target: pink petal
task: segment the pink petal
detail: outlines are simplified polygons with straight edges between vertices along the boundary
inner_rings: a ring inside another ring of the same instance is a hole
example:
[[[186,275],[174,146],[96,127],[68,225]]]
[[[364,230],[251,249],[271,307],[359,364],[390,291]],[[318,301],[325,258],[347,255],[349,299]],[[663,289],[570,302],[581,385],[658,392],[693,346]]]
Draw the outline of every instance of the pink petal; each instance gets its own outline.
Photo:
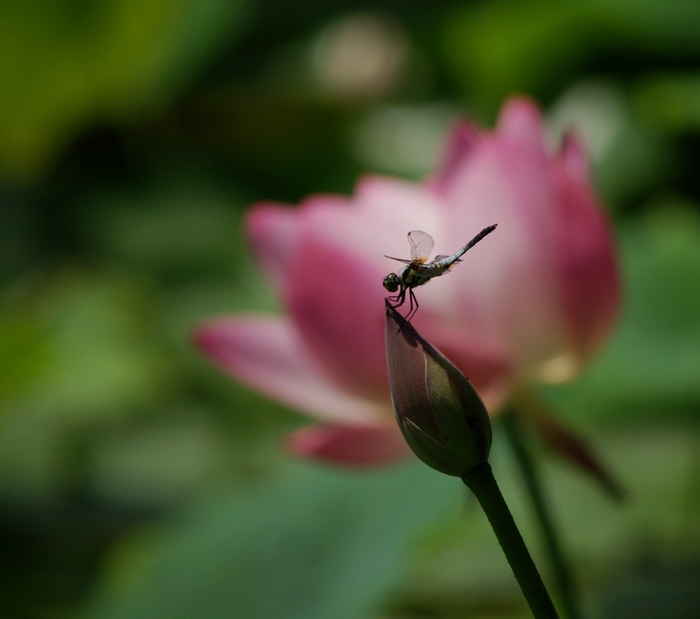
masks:
[[[451,177],[455,174],[456,170],[460,169],[477,144],[480,138],[480,132],[476,125],[467,119],[459,119],[450,129],[438,171],[429,181],[430,185],[440,194],[444,186],[451,183]]]
[[[287,284],[283,293],[285,304],[292,316],[307,347],[325,368],[350,391],[380,401],[387,398],[388,386],[383,345],[383,300],[387,293],[382,286],[384,276],[403,267],[382,255],[391,252],[398,257],[406,257],[409,249],[405,234],[412,228],[422,228],[439,231],[445,227],[441,202],[424,187],[397,180],[369,177],[361,181],[351,202],[346,204],[333,203],[322,197],[303,205],[299,249],[288,267]]]
[[[323,461],[356,466],[370,466],[390,463],[407,457],[411,453],[398,428],[395,423],[390,425],[344,425],[328,426],[310,425],[288,436],[288,448],[294,454]]]
[[[308,219],[308,212],[318,208],[334,210],[347,207],[348,199],[338,196],[326,196],[320,195],[307,198],[302,205],[296,208],[281,204],[264,202],[254,205],[249,212],[245,222],[245,228],[250,247],[257,264],[278,291],[282,289],[287,279],[289,267],[298,250],[300,236],[305,227],[305,219]]]
[[[374,423],[390,417],[391,409],[343,390],[337,386],[337,382],[313,358],[303,344],[290,320],[285,317],[256,315],[242,315],[235,318],[223,318],[205,323],[195,331],[195,343],[205,355],[223,370],[242,382],[299,410],[311,413],[330,421],[350,423]]]
[[[544,149],[545,128],[541,112],[536,104],[529,98],[520,96],[509,99],[504,105],[499,116],[496,132],[498,137],[515,139],[536,149]]]
[[[431,230],[442,225],[443,204],[432,193],[422,186],[396,179],[368,176],[359,181],[352,198],[343,203],[321,196],[311,201],[306,201],[301,208],[304,218],[303,228],[306,238],[336,247],[378,268],[384,274],[390,264],[383,254],[405,256],[408,250],[406,235],[410,229],[422,229]]]
[[[552,234],[555,226],[553,218],[556,208],[550,175],[550,162],[541,144],[536,147],[520,138],[487,136],[455,179],[446,196],[450,206],[449,218],[453,230],[452,246],[459,247],[486,225],[497,223],[499,228],[471,250],[449,276],[452,297],[445,314],[456,316],[472,338],[491,349],[506,351],[510,358],[522,364],[548,357],[561,346],[563,323],[559,304]]]
[[[609,225],[592,192],[587,185],[572,182],[565,174],[565,170],[560,166],[553,172],[560,208],[557,220],[557,228],[554,232],[557,256],[555,263],[558,274],[562,308],[566,320],[569,343],[582,361],[586,360],[596,351],[611,329],[619,307],[620,285],[611,231]]]
[[[288,266],[297,246],[298,234],[298,214],[292,209],[283,205],[271,203],[260,203],[253,206],[247,216],[245,227],[249,243],[257,264],[276,289],[280,289],[286,280]]]
[[[324,243],[345,249],[347,253],[354,254],[385,271],[389,263],[382,254],[393,252],[402,256],[409,250],[405,235],[411,229],[434,230],[443,226],[440,212],[443,203],[424,187],[396,179],[371,176],[360,179],[353,198],[328,195],[310,196],[297,208],[270,203],[261,203],[253,207],[246,222],[247,233],[254,256],[266,274],[278,286],[286,281],[292,260],[298,255],[300,238],[321,239]]]
[[[584,184],[590,182],[590,168],[588,156],[586,150],[580,137],[573,132],[569,132],[564,138],[560,155],[562,161],[565,168],[572,179],[577,182]]]
[[[382,274],[359,257],[318,238],[306,240],[300,255],[291,268],[289,283],[285,296],[287,306],[307,347],[322,366],[350,391],[379,401],[388,397],[388,382],[383,343],[383,299],[386,293],[382,285]]]
[[[498,229],[472,250],[449,277],[452,298],[445,305],[445,317],[460,316],[470,339],[492,349],[503,351],[523,367],[572,353],[575,367],[594,352],[608,332],[616,311],[618,299],[618,280],[610,235],[592,190],[586,181],[587,167],[584,149],[577,140],[569,138],[561,154],[551,157],[544,148],[541,115],[533,103],[525,99],[516,99],[505,105],[496,135],[484,135],[466,164],[456,171],[444,195],[450,206],[448,217],[455,235],[450,244],[457,247],[481,228],[492,223],[499,223]]]

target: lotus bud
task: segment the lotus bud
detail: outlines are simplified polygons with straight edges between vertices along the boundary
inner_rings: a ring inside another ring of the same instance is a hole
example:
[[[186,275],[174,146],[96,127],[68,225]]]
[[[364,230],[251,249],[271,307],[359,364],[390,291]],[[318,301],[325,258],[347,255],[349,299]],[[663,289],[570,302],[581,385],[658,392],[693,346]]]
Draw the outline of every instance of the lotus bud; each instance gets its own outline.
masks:
[[[463,476],[488,458],[492,437],[490,422],[485,406],[471,383],[448,359],[418,333],[411,324],[387,303],[385,322],[385,346],[392,402],[397,422],[406,441],[415,454],[427,465],[443,473],[454,476]]]

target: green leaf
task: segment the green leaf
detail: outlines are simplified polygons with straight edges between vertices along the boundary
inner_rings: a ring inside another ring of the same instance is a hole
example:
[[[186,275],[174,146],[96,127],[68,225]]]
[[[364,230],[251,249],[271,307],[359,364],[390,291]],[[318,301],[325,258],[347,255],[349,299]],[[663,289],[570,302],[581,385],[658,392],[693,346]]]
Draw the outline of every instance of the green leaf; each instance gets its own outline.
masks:
[[[587,0],[556,2],[549,0],[506,0],[495,2],[470,4],[449,16],[444,38],[446,54],[456,78],[477,101],[492,111],[506,95],[514,91],[526,92],[539,97],[551,96],[587,64],[606,56],[626,56],[633,58],[640,53],[671,58],[686,56],[692,58],[699,50],[696,24],[700,18],[700,5],[693,0],[686,0],[674,3],[672,11],[664,0],[618,0],[614,2]]]
[[[459,493],[455,483],[418,464],[370,474],[349,473],[296,464],[282,475],[245,494],[221,494],[195,507],[152,539],[116,553],[111,579],[92,602],[85,616],[91,619],[219,619],[348,619],[371,616],[371,609],[385,597],[400,575],[407,545],[417,530],[450,508],[457,508]]]
[[[663,129],[681,132],[700,128],[700,74],[696,72],[675,74],[661,74],[642,80],[635,90],[635,99],[640,115],[653,126]]]
[[[172,365],[154,337],[147,309],[147,297],[141,287],[128,280],[101,273],[95,276],[64,268],[38,284],[27,280],[23,296],[8,302],[0,316],[0,375],[17,378],[11,389],[0,381],[0,411],[11,411],[16,415],[28,414],[66,422],[84,422],[122,414],[125,408],[144,405],[160,394],[171,377]]]
[[[21,181],[38,173],[74,133],[95,122],[107,120],[118,121],[135,119],[168,103],[174,91],[182,88],[192,77],[194,70],[210,59],[221,45],[229,42],[242,23],[244,0],[96,0],[89,2],[74,0],[3,0],[0,7],[0,174]]]

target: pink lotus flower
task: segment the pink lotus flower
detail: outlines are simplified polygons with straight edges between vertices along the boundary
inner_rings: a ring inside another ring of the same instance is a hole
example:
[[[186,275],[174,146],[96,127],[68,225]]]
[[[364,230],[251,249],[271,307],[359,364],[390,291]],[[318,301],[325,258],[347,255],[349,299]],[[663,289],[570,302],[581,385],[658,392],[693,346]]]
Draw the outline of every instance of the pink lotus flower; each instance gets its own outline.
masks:
[[[352,197],[321,195],[309,197],[297,208],[265,202],[254,206],[247,217],[246,230],[256,262],[276,289],[286,309],[287,315],[238,315],[211,320],[197,328],[196,341],[203,353],[235,378],[319,420],[290,436],[290,448],[296,453],[348,463],[369,464],[390,461],[409,453],[394,420],[389,394],[384,347],[384,276],[399,266],[382,255],[408,257],[407,231],[422,229],[434,236],[436,253],[451,254],[485,226],[498,222],[498,229],[471,250],[453,271],[415,290],[421,306],[412,323],[469,377],[492,414],[504,405],[517,388],[533,381],[569,378],[597,351],[609,332],[618,306],[618,275],[609,228],[590,183],[585,152],[576,138],[567,138],[559,151],[552,154],[545,148],[543,119],[537,107],[525,98],[514,98],[505,104],[494,133],[482,132],[464,121],[454,126],[442,165],[436,174],[420,184],[375,175],[361,179]]]

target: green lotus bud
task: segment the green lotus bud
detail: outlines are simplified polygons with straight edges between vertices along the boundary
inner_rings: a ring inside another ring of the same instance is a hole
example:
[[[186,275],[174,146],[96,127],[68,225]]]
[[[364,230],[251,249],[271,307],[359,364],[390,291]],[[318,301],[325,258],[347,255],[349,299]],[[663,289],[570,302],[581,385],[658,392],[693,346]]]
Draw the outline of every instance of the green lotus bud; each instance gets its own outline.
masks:
[[[490,422],[486,408],[471,383],[448,359],[418,333],[411,325],[387,303],[385,323],[385,346],[392,401],[399,428],[411,449],[424,463],[445,474],[461,477],[488,459],[492,436]]]

